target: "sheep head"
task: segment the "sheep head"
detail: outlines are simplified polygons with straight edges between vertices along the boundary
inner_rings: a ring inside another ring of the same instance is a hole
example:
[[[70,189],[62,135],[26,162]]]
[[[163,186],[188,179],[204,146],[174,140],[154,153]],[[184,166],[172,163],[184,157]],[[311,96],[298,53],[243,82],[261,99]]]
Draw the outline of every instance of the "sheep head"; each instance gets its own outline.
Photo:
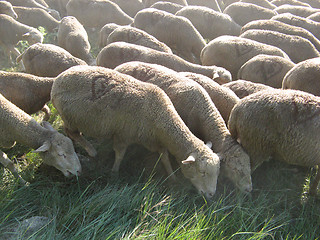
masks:
[[[71,139],[59,133],[54,129],[53,129],[49,123],[43,121],[43,127],[50,131],[50,138],[44,142],[42,146],[41,146],[33,152],[39,152],[45,163],[49,165],[53,166],[59,170],[67,177],[74,175],[78,176],[81,171],[81,165],[77,155],[76,154]]]
[[[224,68],[222,67],[218,67],[214,66],[213,74],[212,78],[213,80],[221,85],[222,84],[227,83],[232,81],[232,77],[230,72]]]
[[[37,43],[41,43],[43,42],[43,38],[44,38],[41,32],[35,29],[33,31],[33,29],[28,32],[22,35],[22,39],[27,41],[30,46]]]
[[[212,198],[215,193],[216,189],[217,179],[219,174],[220,160],[218,155],[212,152],[208,146],[205,146],[198,149],[191,153],[187,159],[181,162],[181,170],[185,177],[189,179],[196,188],[198,192],[202,194],[209,200]]]

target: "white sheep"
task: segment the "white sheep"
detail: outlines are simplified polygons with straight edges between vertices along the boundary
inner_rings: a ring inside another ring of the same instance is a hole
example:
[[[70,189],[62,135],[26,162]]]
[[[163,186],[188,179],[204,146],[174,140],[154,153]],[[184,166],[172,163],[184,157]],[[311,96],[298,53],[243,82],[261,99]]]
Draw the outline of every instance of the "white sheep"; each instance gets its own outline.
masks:
[[[304,2],[296,0],[272,0],[271,3],[277,6],[279,6],[287,4],[295,6],[300,6],[311,7],[310,5]]]
[[[98,43],[99,48],[102,48],[106,46],[107,44],[107,39],[110,34],[116,29],[121,26],[122,25],[120,25],[113,23],[107,23],[101,28],[99,32]]]
[[[142,0],[142,4],[143,3],[145,8],[148,8],[152,6],[150,5],[156,4],[154,3],[159,2],[162,0]],[[188,5],[186,0],[165,0],[168,2],[177,4],[181,5],[186,6]]]
[[[0,46],[3,47],[5,52],[12,62],[11,53],[15,55],[15,57],[19,56],[20,54],[19,50],[15,46],[19,41],[24,40],[28,41],[29,45],[37,43],[43,43],[43,36],[40,31],[35,28],[28,26],[17,21],[13,18],[9,16],[4,14],[0,14]]]
[[[8,100],[17,106],[28,114],[32,114],[37,112],[41,110],[45,113],[44,119],[43,120],[47,121],[50,116],[50,110],[46,104],[50,99],[50,93],[54,78],[47,78],[39,77],[29,74],[25,73],[13,72],[0,71],[0,93]]]
[[[211,78],[220,84],[226,83],[231,81],[231,76],[230,72],[225,69],[221,67],[213,66],[203,66],[198,64],[194,64],[184,60],[176,55],[158,51],[145,47],[133,44],[122,42],[116,42],[108,45],[102,49],[99,53],[97,57],[97,65],[110,68],[114,68],[119,65],[126,62],[133,61],[139,61],[157,64],[165,66],[174,70],[178,72],[193,72],[201,74]]]
[[[306,18],[312,14],[320,11],[319,9],[317,9],[309,7],[301,6],[297,6],[286,4],[284,5],[278,6],[278,7],[274,9],[278,14],[285,13],[290,13],[296,16],[298,16]]]
[[[274,10],[277,6],[270,2],[271,1],[265,0],[241,0],[238,2],[241,2],[255,4],[261,7],[267,8],[269,9]]]
[[[53,85],[51,94],[52,102],[63,119],[66,132],[72,138],[80,143],[92,157],[97,152],[80,134],[97,138],[106,137],[113,139],[113,147],[115,151],[115,160],[112,170],[115,172],[119,171],[120,164],[128,146],[134,143],[141,144],[150,151],[162,153],[162,161],[169,175],[173,174],[168,155],[169,151],[179,163],[184,176],[190,180],[200,193],[204,194],[208,199],[213,196],[216,190],[216,184],[219,171],[219,157],[215,154],[199,139],[195,137],[180,118],[168,96],[159,88],[154,85],[138,81],[132,77],[107,68],[90,66],[77,66],[69,69],[58,76]]]
[[[220,6],[219,0],[187,0],[188,5],[191,6],[195,5],[196,6],[201,6],[210,8],[218,12],[222,12]]]
[[[66,176],[74,175],[78,176],[81,171],[81,166],[78,158],[76,154],[71,140],[53,129],[49,123],[43,121],[43,127],[38,123],[29,115],[13,104],[0,94],[0,146],[6,148],[14,147],[15,142],[31,147],[40,154],[46,164],[53,166],[62,172]],[[0,151],[0,162],[12,172],[17,177],[18,177],[21,183],[25,183],[23,179],[19,176],[14,167],[13,163],[4,152]]]
[[[319,132],[320,126],[320,98],[308,93],[296,90],[288,90],[274,89],[271,91],[261,91],[246,97],[241,100],[236,104],[231,113],[228,125],[231,134],[234,138],[238,138],[250,157],[252,172],[265,161],[273,159],[296,165],[312,167],[320,164]],[[320,171],[318,171],[316,181],[310,186],[310,193],[315,194],[319,180]]]
[[[150,6],[150,8],[154,8],[160,10],[165,11],[169,13],[175,14],[185,6],[178,4],[165,1],[159,1]]]
[[[0,14],[5,14],[10,16],[15,19],[17,19],[18,16],[17,15],[13,8],[12,4],[10,2],[4,1],[0,1]]]
[[[194,134],[205,142],[211,142],[213,152],[218,153],[221,159],[221,169],[224,175],[228,177],[239,189],[245,192],[250,192],[252,188],[251,179],[250,160],[248,156],[237,142],[231,136],[222,117],[204,88],[194,81],[181,75],[174,71],[163,66],[139,62],[129,62],[118,66],[115,70],[132,76],[141,81],[154,84],[161,88],[169,97],[178,113],[191,131]]]

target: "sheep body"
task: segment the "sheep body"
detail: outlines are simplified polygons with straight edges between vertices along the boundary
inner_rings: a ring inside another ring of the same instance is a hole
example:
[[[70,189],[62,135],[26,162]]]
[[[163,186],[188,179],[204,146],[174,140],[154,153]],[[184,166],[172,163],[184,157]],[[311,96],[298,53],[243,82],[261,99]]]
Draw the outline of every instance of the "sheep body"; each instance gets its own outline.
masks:
[[[320,53],[316,49],[310,41],[302,37],[295,35],[289,35],[281,33],[275,31],[265,30],[251,29],[253,30],[248,30],[241,34],[240,37],[246,38],[277,47],[283,50],[289,57],[294,63],[298,63],[307,59],[312,58],[319,57]],[[299,49],[299,51],[295,50]]]
[[[274,55],[279,56],[286,58],[290,60],[286,53],[280,49],[276,47],[258,42],[253,40],[232,36],[221,36],[209,42],[206,47],[202,50],[201,55],[201,61],[203,65],[214,65],[222,67],[230,71],[234,80],[236,79],[239,70],[243,64],[253,57],[260,54]]]
[[[274,10],[277,6],[273,4],[267,0],[240,0],[239,2],[249,3],[251,4],[255,4],[261,7],[263,7],[269,9]]]
[[[286,5],[284,4],[289,4],[295,6],[299,6],[312,7],[308,4],[297,0],[275,0],[271,1],[271,3],[277,6]]]
[[[178,4],[165,1],[159,1],[150,6],[150,8],[152,8],[168,12],[168,13],[175,14],[185,6]]]
[[[148,8],[152,6],[150,5],[156,4],[154,3],[158,2],[162,0],[142,0],[142,4],[143,3],[145,8]],[[186,0],[165,0],[168,2],[178,4],[183,6],[187,6],[188,5]]]
[[[17,19],[18,16],[17,15],[13,8],[12,4],[10,2],[4,1],[0,1],[0,14],[5,14],[12,17],[12,18]]]
[[[170,53],[172,53],[171,49],[165,44],[146,32],[140,29],[134,27],[126,26],[122,26],[124,27],[119,27],[110,33],[107,39],[107,45],[113,42],[119,42],[121,41],[139,45],[151,48],[156,50],[165,52]]]
[[[118,171],[122,159],[127,147],[133,143],[141,144],[149,150],[155,152],[163,153],[167,157],[161,161],[166,165],[170,165],[168,157],[167,150],[172,154],[181,165],[183,174],[191,180],[197,189],[208,197],[212,197],[215,191],[217,178],[219,171],[219,159],[204,143],[193,135],[180,118],[167,95],[159,88],[154,85],[139,81],[129,76],[107,68],[88,66],[76,66],[59,75],[53,85],[51,95],[53,104],[61,115],[67,132],[73,136],[82,132],[85,136],[98,137],[108,137],[113,139],[113,145],[116,155],[113,171]],[[194,156],[194,161],[181,162],[190,156]],[[172,168],[167,166],[168,173],[172,173]],[[90,145],[87,149],[93,148]],[[87,116],[95,116],[94,118]]]
[[[191,21],[191,22],[205,39],[209,39],[211,40],[219,36],[224,35],[231,35],[238,36],[240,33],[241,26],[236,23],[229,15],[222,13],[216,11],[206,7],[192,6],[186,6],[176,13],[177,16],[181,16],[185,17]]]
[[[222,168],[225,173],[233,182],[239,188],[244,191],[250,192],[252,188],[251,183],[249,157],[231,136],[227,128],[223,119],[206,91],[199,84],[192,80],[183,76],[172,70],[159,65],[140,62],[129,62],[118,66],[115,70],[132,76],[141,81],[154,84],[161,88],[169,97],[178,113],[191,131],[194,134],[205,142],[211,141],[213,151],[220,154],[223,164]]]
[[[120,25],[113,23],[107,23],[109,24],[105,24],[100,30],[99,33],[99,37],[98,44],[99,48],[102,48],[106,46],[107,44],[107,40],[109,35],[116,29],[121,26],[122,25]]]
[[[25,50],[25,52],[20,55],[17,59],[18,62],[22,60],[25,67],[26,72],[37,76],[48,77],[55,77],[65,70],[73,66],[80,65],[88,65],[84,61],[71,55],[68,51],[58,46],[51,44],[34,44]]]
[[[59,133],[46,122],[41,126],[29,115],[13,104],[0,94],[0,146],[6,148],[14,146],[15,142],[19,142],[20,144],[28,146],[34,149],[36,149],[35,152],[39,152],[41,156],[46,164],[54,166],[66,176],[75,175],[79,175],[81,168],[79,160],[74,150],[72,142],[70,139]],[[9,170],[23,182],[24,182],[17,173],[10,159],[0,150],[0,161],[4,166],[9,168]]]
[[[173,54],[158,51],[145,47],[133,44],[121,42],[116,42],[108,45],[102,49],[99,53],[97,57],[97,65],[109,68],[114,68],[119,65],[126,62],[133,61],[139,61],[157,64],[165,66],[174,70],[178,72],[185,71],[198,73],[209,77],[221,84],[227,82],[231,81],[231,75],[228,71],[223,68],[218,67],[214,66],[204,66],[188,62],[181,58]]]
[[[136,13],[144,8],[144,7],[141,1],[139,0],[129,0],[131,1],[125,0],[110,0],[115,3],[126,13],[131,17],[133,18],[136,14]]]
[[[207,7],[214,10],[218,12],[221,12],[221,10],[218,0],[187,0],[188,5],[191,6],[195,5],[196,6],[200,6]]]
[[[271,91],[262,91],[251,95],[240,100],[233,109],[231,113],[228,125],[230,131],[233,137],[240,139],[241,144],[250,156],[252,172],[263,162],[267,161],[271,158],[284,161],[290,164],[305,166],[311,166],[318,165],[320,157],[319,138],[320,117],[319,113],[320,109],[320,98],[305,92],[294,90],[287,90],[275,89]],[[315,192],[318,182],[309,188],[311,192]]]
[[[320,58],[312,58],[314,59],[309,59],[305,61],[301,62],[295,66],[289,71],[287,73],[284,77],[283,80],[282,88],[285,89],[292,89],[304,91],[313,94],[317,96],[320,96]]]
[[[88,35],[82,24],[73,16],[68,16],[63,18],[60,22],[59,27],[57,38],[58,42],[58,45],[66,50],[74,56],[83,60],[87,63],[92,63],[93,59],[90,53],[91,46],[88,39]]]
[[[291,61],[282,57],[269,55],[260,54],[252,58],[242,65],[238,72],[237,78],[250,81],[257,83],[261,83],[275,88],[282,88],[282,82],[283,78],[289,70],[296,65]]]
[[[150,8],[139,11],[134,18],[134,26],[143,30],[155,37],[160,41],[165,43],[171,48],[173,52],[190,62],[199,63],[200,52],[205,45],[205,41],[201,35],[188,19],[184,17],[176,16],[170,13],[155,9]]]
[[[312,7],[299,6],[295,6],[287,4],[279,6],[278,7],[274,9],[278,14],[285,13],[290,13],[296,16],[305,17],[305,18],[311,15],[312,14],[320,11],[320,9],[310,8]]]
[[[318,22],[320,22],[320,12],[315,12],[317,13],[314,13],[307,17],[307,19]]]

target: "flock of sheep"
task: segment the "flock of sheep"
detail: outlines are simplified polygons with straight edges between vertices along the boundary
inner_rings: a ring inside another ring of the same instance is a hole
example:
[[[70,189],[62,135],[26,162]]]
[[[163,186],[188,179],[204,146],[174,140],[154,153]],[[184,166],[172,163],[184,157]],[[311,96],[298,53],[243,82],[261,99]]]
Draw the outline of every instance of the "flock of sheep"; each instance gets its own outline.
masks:
[[[161,161],[171,179],[176,179],[170,160],[170,154],[179,164],[183,174],[201,194],[210,200],[215,193],[219,174],[228,177],[242,192],[250,192],[252,188],[251,173],[263,162],[272,158],[292,164],[311,167],[320,164],[319,132],[320,124],[320,86],[318,78],[320,74],[320,0],[173,0],[164,1],[150,0],[66,0],[0,0],[0,46],[10,62],[17,61],[24,68],[24,72],[12,72],[0,71],[0,147],[12,147],[16,141],[31,147],[41,154],[44,162],[57,168],[66,176],[81,174],[81,165],[70,139],[82,146],[92,158],[98,153],[85,136],[95,138],[108,138],[112,140],[116,158],[111,171],[118,172],[123,158],[129,145],[136,143],[161,155]],[[46,121],[39,124],[29,115],[41,110],[45,112],[44,120],[49,119],[50,111],[46,104],[50,99],[61,116],[67,137],[57,131]],[[43,34],[37,29],[39,25],[57,35],[56,44],[43,44]],[[92,57],[88,34],[97,31],[99,36],[95,41],[100,50],[96,58]],[[6,167],[23,183],[12,162],[1,150],[0,162]],[[30,46],[22,53],[15,47],[20,40],[26,40]],[[320,170],[310,188],[310,192],[315,195],[320,177]]]

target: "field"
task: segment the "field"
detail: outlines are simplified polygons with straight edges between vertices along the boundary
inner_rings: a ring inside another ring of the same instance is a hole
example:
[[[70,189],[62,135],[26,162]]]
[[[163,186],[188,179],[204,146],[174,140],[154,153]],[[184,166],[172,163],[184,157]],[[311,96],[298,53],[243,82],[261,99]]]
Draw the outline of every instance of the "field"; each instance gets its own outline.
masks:
[[[90,160],[82,148],[76,145],[76,150],[83,162],[83,174],[78,178],[65,179],[59,171],[42,164],[42,160],[30,149],[18,144],[13,148],[5,151],[11,159],[14,159],[21,175],[30,182],[29,186],[21,187],[11,174],[5,168],[0,168],[1,181],[0,186],[0,239],[50,239],[54,240],[71,239],[175,239],[302,239],[320,239],[320,204],[319,197],[312,197],[307,194],[309,183],[315,174],[315,169],[292,166],[274,161],[265,163],[253,173],[253,192],[247,196],[234,189],[233,185],[221,176],[218,181],[218,190],[212,202],[206,202],[183,177],[177,168],[178,182],[174,184],[164,177],[163,170],[157,156],[151,155],[141,147],[133,146],[128,150],[118,176],[114,176],[110,171],[114,158],[112,143],[108,141],[89,139],[98,150],[98,156]],[[45,218],[43,224],[34,231],[22,226],[22,221],[36,216]],[[53,113],[49,122],[62,133],[62,122],[52,105],[49,104]],[[0,70],[15,71],[20,67],[10,67],[0,48]],[[52,42],[55,36],[46,36],[46,42]],[[35,119],[41,122],[42,114],[36,114]],[[20,48],[26,47],[23,43]]]

